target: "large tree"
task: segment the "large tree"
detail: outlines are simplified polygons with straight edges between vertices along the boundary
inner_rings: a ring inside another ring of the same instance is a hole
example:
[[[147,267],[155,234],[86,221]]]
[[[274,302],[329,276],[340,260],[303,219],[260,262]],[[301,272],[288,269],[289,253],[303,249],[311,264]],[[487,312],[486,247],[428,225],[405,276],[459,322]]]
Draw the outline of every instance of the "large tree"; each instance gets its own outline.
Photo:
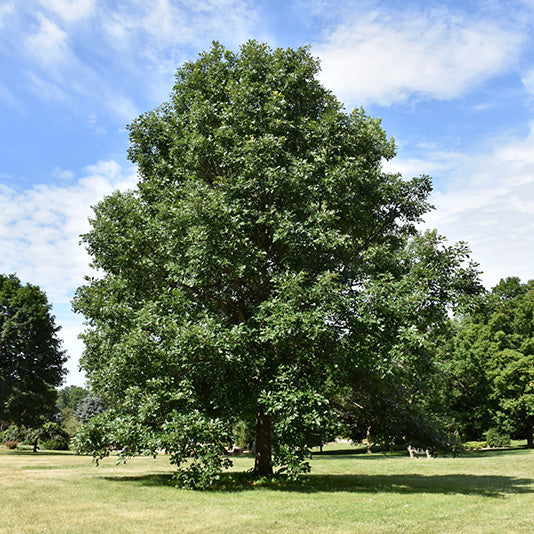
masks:
[[[274,464],[292,475],[301,471],[309,448],[332,420],[330,396],[339,380],[355,376],[347,369],[388,368],[380,359],[390,351],[372,352],[379,344],[400,350],[399,336],[406,340],[413,336],[404,320],[390,327],[372,305],[387,300],[380,282],[405,277],[396,259],[409,248],[420,218],[429,208],[430,179],[424,176],[409,180],[383,171],[382,163],[395,155],[394,141],[386,136],[378,121],[359,108],[350,113],[317,81],[318,63],[306,49],[273,49],[251,41],[234,54],[219,45],[179,69],[169,101],[131,123],[129,159],[138,166],[139,180],[136,190],[111,195],[96,206],[91,231],[83,237],[99,274],[78,290],[73,306],[87,318],[83,364],[92,389],[108,404],[108,411],[92,419],[79,436],[79,445],[100,456],[119,446],[125,455],[165,448],[178,466],[188,458],[194,458],[177,476],[184,485],[207,484],[224,463],[220,456],[231,439],[231,424],[237,420],[255,420],[255,474],[270,475]],[[427,295],[443,304],[445,295],[437,284]],[[410,292],[399,291],[398,298],[410,299]]]
[[[38,286],[28,284],[23,285],[15,275],[0,275],[0,422],[5,425],[12,423],[32,427],[38,426],[44,422],[45,418],[55,413],[57,394],[56,388],[63,381],[65,356],[58,334],[59,329],[55,324],[46,295]]]

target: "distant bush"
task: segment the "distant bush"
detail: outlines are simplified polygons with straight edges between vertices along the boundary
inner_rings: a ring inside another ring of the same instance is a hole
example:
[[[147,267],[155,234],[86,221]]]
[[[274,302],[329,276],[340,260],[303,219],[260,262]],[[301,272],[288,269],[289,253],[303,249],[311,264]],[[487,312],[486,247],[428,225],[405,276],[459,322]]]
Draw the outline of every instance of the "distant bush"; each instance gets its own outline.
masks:
[[[510,434],[503,431],[497,428],[491,428],[484,433],[486,440],[487,446],[496,448],[501,447],[506,447],[510,445]]]
[[[67,450],[69,446],[70,437],[66,431],[57,423],[52,422],[48,422],[43,425],[39,441],[41,448],[51,450]]]
[[[18,444],[16,448],[19,451],[33,451],[34,449],[33,445],[22,444]]]
[[[255,436],[254,433],[254,426],[250,422],[243,420],[238,420],[233,426],[233,432],[235,436],[235,441],[234,445],[242,449],[249,449],[249,448],[253,441]]]
[[[18,444],[18,442],[14,440],[10,440],[5,442],[5,445],[7,448],[12,450],[16,448]]]
[[[40,442],[40,448],[47,450],[68,450],[69,446],[68,440],[47,439]]]
[[[474,450],[482,449],[486,447],[487,445],[488,444],[484,441],[469,441],[464,444],[465,449],[469,451]]]
[[[30,440],[33,436],[31,433],[31,429],[23,426],[14,425],[10,425],[3,433],[3,440],[8,441],[13,441],[19,443],[23,443]]]

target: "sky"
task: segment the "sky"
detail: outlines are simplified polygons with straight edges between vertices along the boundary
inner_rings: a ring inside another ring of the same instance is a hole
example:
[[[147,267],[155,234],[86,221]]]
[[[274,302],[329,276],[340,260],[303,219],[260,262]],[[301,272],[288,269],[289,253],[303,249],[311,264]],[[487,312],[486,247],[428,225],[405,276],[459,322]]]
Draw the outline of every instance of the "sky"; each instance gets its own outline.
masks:
[[[67,384],[84,385],[84,376],[77,365],[84,346],[77,337],[83,328],[83,318],[72,312],[70,302],[85,275],[91,274],[90,261],[79,236],[90,229],[91,207],[111,192],[136,187],[136,170],[127,159],[128,135],[126,127],[134,118],[168,100],[177,67],[209,48],[213,40],[234,51],[249,38],[268,43],[273,47],[310,46],[311,53],[321,60],[320,80],[343,102],[347,111],[362,105],[370,116],[380,117],[385,131],[396,139],[398,156],[386,164],[387,171],[400,172],[407,178],[425,173],[433,177],[432,210],[423,223],[446,237],[449,242],[466,241],[482,272],[482,282],[489,289],[505,276],[519,276],[524,282],[534,277],[534,0],[395,1],[349,0],[69,0],[0,0],[0,274],[16,273],[23,283],[38,284],[47,294],[69,358]]]

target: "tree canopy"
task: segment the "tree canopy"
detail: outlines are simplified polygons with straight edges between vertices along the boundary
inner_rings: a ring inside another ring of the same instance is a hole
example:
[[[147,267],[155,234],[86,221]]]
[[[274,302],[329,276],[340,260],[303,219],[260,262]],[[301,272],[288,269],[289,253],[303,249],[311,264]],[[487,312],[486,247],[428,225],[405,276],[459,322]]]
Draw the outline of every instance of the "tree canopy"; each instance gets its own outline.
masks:
[[[448,307],[477,288],[475,266],[463,263],[468,253],[463,245],[446,248],[435,233],[419,235],[415,227],[429,207],[430,178],[423,176],[407,180],[383,170],[382,164],[395,156],[395,145],[376,120],[359,108],[347,114],[340,102],[315,79],[320,67],[307,48],[275,50],[251,41],[235,53],[216,45],[179,69],[169,101],[136,119],[129,127],[131,144],[128,157],[138,166],[139,181],[135,190],[111,195],[96,206],[91,231],[82,237],[100,273],[77,291],[74,308],[86,317],[88,327],[83,336],[86,347],[82,362],[92,388],[108,405],[106,412],[91,419],[78,436],[78,446],[101,456],[118,446],[125,455],[166,449],[177,466],[192,459],[177,475],[180,484],[196,486],[208,485],[227,462],[221,455],[232,440],[232,424],[242,419],[255,424],[255,474],[270,475],[274,466],[293,476],[306,469],[305,457],[322,432],[335,419],[334,392],[363,383],[378,383],[392,371],[410,381],[423,364],[425,336],[446,318]]]
[[[38,286],[28,284],[23,285],[15,275],[0,275],[0,422],[7,425],[12,423],[34,427],[44,422],[44,417],[54,414],[56,404],[57,392],[55,388],[62,383],[65,372],[63,365],[66,359],[57,334],[59,329],[55,324],[46,295]]]

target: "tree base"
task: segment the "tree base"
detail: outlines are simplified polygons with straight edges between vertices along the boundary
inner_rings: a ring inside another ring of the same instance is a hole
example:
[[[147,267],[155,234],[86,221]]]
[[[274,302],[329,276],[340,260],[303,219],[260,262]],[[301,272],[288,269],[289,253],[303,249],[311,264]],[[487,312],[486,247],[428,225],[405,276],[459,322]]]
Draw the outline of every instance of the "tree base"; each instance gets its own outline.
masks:
[[[270,417],[261,410],[257,412],[256,425],[256,436],[255,443],[256,447],[255,456],[255,464],[253,472],[255,476],[273,476],[272,461],[271,432],[271,426],[272,426]]]

